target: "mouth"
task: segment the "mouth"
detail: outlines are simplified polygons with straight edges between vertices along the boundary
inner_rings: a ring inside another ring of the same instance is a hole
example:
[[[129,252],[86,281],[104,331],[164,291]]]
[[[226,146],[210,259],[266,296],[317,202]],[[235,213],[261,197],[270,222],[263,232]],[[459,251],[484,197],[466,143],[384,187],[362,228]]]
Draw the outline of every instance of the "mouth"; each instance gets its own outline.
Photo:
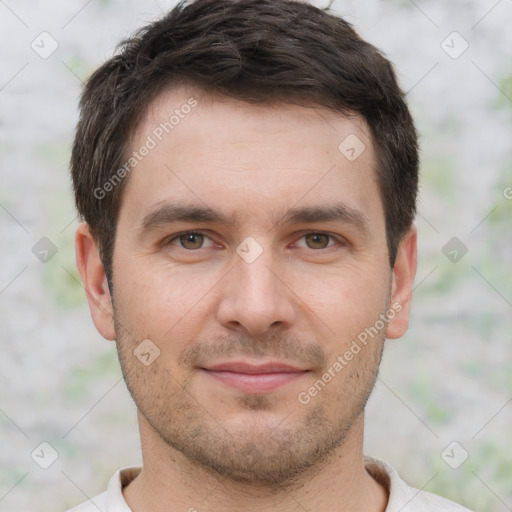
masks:
[[[271,392],[304,376],[309,373],[309,370],[295,367],[285,363],[277,362],[271,362],[261,365],[256,365],[243,362],[228,362],[199,369],[209,377],[229,387],[234,388],[246,393],[262,394]]]

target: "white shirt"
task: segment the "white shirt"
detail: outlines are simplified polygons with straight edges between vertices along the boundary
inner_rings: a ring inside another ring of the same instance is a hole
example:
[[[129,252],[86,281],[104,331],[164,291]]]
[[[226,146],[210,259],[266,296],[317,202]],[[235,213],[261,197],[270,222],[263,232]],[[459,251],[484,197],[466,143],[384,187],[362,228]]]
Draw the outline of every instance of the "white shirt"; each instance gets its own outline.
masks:
[[[439,496],[410,487],[402,480],[393,466],[381,460],[365,456],[365,466],[368,472],[378,481],[388,489],[389,499],[385,512],[471,512],[466,508]],[[67,512],[132,512],[125,500],[121,490],[140,473],[141,466],[134,466],[120,469],[110,478],[107,491]]]

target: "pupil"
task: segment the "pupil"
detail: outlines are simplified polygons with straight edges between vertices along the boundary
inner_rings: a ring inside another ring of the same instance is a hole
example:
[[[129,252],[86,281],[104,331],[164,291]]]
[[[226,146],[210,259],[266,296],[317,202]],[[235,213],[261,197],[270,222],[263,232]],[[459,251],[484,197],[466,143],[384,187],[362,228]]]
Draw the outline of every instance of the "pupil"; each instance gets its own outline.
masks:
[[[309,239],[315,247],[317,249],[319,244],[322,248],[326,247],[325,243],[327,239],[327,236],[323,234],[310,234],[312,235],[308,235]]]
[[[182,244],[187,248],[199,248],[202,244],[202,235],[198,234],[190,234],[182,236]]]

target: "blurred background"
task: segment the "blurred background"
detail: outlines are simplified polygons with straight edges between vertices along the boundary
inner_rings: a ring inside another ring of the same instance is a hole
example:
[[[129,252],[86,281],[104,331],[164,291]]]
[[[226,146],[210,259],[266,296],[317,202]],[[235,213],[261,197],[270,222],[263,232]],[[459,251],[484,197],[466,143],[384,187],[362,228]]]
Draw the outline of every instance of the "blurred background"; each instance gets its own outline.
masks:
[[[512,511],[512,276],[512,0],[471,0],[446,2],[441,0],[369,0],[357,2],[335,1],[332,8],[352,23],[362,36],[383,50],[395,66],[421,136],[422,154],[421,192],[417,220],[419,235],[419,260],[410,330],[402,340],[389,340],[377,385],[368,405],[365,452],[391,462],[409,484],[447,497],[477,511]],[[0,0],[0,216],[1,244],[0,289],[0,511],[62,511],[105,490],[109,478],[119,467],[141,463],[135,408],[122,379],[113,342],[102,339],[93,326],[74,259],[74,232],[78,223],[74,206],[68,165],[82,83],[95,68],[112,55],[116,44],[137,28],[161,15],[176,3],[167,1],[73,0],[35,1]],[[323,8],[327,2],[311,2]]]

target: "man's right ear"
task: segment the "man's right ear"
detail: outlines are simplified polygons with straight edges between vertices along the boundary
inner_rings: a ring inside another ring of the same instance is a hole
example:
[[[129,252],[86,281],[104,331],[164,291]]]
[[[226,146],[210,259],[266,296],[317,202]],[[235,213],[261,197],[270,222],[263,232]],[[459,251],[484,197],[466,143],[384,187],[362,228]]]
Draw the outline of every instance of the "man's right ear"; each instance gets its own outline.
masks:
[[[115,340],[115,328],[113,318],[113,309],[110,292],[104,268],[97,245],[91,234],[88,223],[83,223],[78,226],[75,237],[76,263],[84,286],[92,318],[95,325],[100,334],[105,338],[109,340]]]

